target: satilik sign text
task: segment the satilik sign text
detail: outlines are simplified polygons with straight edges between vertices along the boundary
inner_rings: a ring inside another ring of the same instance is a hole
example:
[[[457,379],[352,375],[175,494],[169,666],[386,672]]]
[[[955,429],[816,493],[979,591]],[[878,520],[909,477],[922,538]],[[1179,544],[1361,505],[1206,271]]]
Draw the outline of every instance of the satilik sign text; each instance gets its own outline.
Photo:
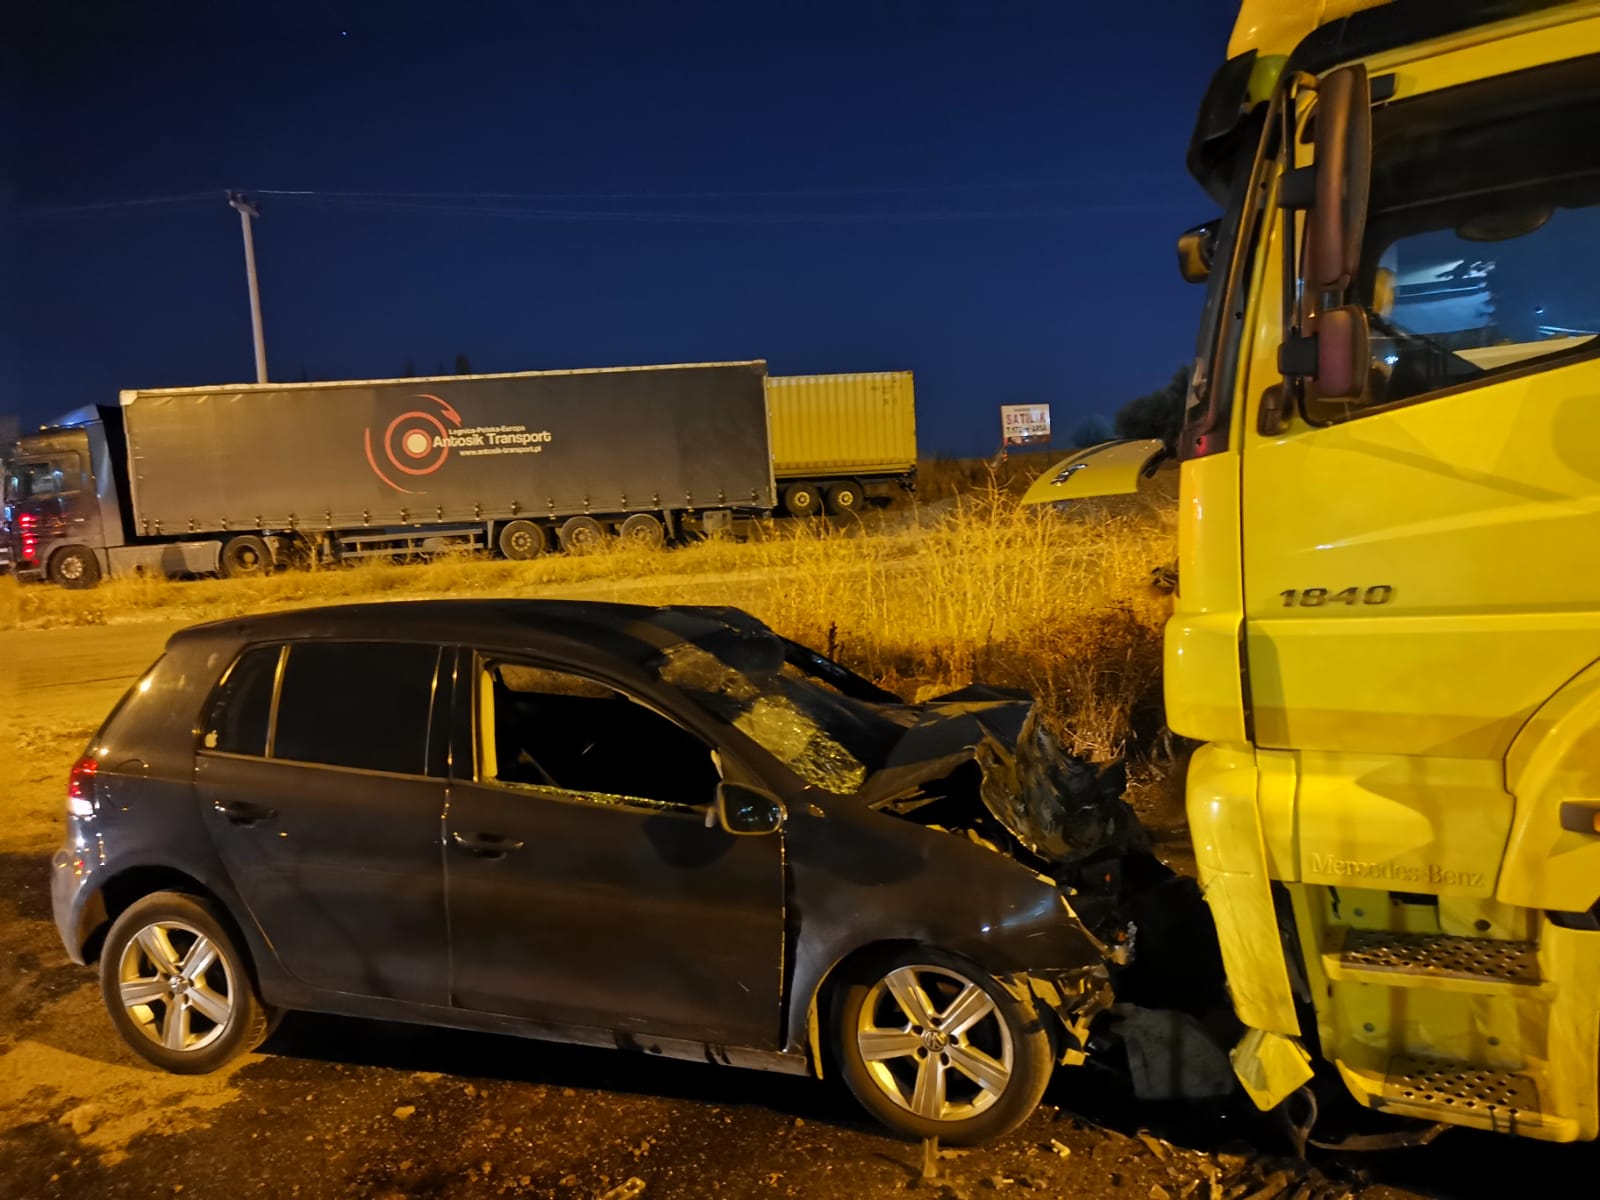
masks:
[[[1050,438],[1050,408],[1048,404],[1030,404],[1026,405],[1001,405],[1003,445],[1007,447],[1047,443]]]

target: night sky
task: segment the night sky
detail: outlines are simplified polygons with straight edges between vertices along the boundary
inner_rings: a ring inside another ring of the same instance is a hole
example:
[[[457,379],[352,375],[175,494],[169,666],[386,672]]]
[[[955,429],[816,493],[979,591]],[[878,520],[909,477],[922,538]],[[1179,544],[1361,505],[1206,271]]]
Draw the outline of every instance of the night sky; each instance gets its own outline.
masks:
[[[260,198],[257,246],[271,377],[360,378],[450,370],[461,352],[477,372],[765,357],[773,374],[908,369],[916,371],[923,452],[992,453],[1001,402],[1050,401],[1058,432],[1164,383],[1192,351],[1200,294],[1176,276],[1174,236],[1214,211],[1182,165],[1202,88],[1222,58],[1235,6],[1222,0],[1145,0],[1139,3],[734,3],[530,0],[522,5],[27,3],[4,19],[5,178],[0,409],[33,424],[85,403],[115,403],[116,390],[254,379],[239,219],[223,196],[232,187]]]

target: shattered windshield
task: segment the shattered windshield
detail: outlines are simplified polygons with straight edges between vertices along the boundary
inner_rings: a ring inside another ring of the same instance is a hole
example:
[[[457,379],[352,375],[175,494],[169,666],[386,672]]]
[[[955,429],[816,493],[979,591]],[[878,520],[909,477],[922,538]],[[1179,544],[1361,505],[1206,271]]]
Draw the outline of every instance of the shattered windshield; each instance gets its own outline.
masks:
[[[877,769],[904,728],[870,705],[850,697],[815,673],[816,655],[764,631],[729,629],[727,638],[712,645],[684,642],[666,648],[653,666],[660,679],[685,693],[709,712],[735,726],[809,784],[837,794],[854,794],[870,772]]]

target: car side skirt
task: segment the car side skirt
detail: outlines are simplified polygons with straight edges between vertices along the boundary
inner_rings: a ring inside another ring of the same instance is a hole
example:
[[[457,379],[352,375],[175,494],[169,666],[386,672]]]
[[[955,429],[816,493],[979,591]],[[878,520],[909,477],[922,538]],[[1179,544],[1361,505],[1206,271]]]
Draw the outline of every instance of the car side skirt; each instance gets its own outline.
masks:
[[[651,1056],[801,1076],[814,1075],[809,1055],[787,1051],[717,1044],[676,1037],[663,1037],[630,1031],[530,1020],[518,1017],[364,997],[307,993],[296,987],[287,994],[278,988],[266,997],[269,1003],[291,1010],[508,1035],[534,1040],[625,1051]]]

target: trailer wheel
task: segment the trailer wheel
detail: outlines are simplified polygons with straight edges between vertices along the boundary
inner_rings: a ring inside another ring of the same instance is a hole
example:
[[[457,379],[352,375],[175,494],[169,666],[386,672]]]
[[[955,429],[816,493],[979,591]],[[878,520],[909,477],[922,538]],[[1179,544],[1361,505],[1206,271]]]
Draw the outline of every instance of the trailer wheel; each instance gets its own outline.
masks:
[[[273,567],[273,557],[265,541],[257,535],[241,535],[229,539],[224,545],[221,555],[221,570],[223,575],[230,578],[246,578],[267,574]]]
[[[86,589],[94,586],[100,581],[102,574],[98,559],[88,547],[80,545],[70,545],[58,549],[50,558],[48,568],[48,578],[60,586],[72,589]]]
[[[600,548],[606,537],[606,531],[599,521],[590,516],[573,516],[562,525],[558,535],[563,550],[570,554],[583,554]]]
[[[498,549],[505,558],[513,560],[526,560],[538,557],[547,547],[546,535],[543,528],[533,522],[525,520],[513,520],[502,527],[497,538]]]
[[[834,515],[850,515],[859,511],[863,502],[863,493],[860,485],[851,479],[834,483],[826,490],[826,503],[828,511]]]
[[[619,527],[619,536],[624,544],[651,549],[658,549],[662,547],[665,539],[663,526],[657,518],[648,513],[635,513],[626,518]]]
[[[821,500],[816,485],[805,480],[788,485],[783,494],[784,506],[791,516],[802,518],[814,516],[821,510]]]

